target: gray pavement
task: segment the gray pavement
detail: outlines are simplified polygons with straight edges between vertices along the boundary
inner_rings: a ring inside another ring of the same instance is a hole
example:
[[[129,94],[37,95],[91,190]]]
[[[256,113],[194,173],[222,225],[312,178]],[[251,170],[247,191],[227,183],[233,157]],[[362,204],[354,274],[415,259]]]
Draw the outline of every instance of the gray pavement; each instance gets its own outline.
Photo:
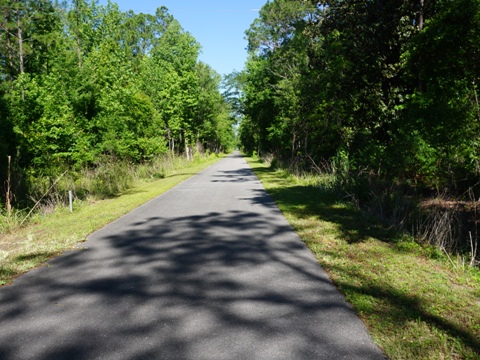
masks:
[[[211,167],[90,236],[81,246],[83,250],[70,251],[16,280],[13,285],[0,288],[0,359],[183,359],[187,360],[272,359],[278,360],[335,359],[384,359],[383,354],[373,343],[364,326],[332,284],[311,253],[294,232],[241,156],[236,154],[218,162]]]

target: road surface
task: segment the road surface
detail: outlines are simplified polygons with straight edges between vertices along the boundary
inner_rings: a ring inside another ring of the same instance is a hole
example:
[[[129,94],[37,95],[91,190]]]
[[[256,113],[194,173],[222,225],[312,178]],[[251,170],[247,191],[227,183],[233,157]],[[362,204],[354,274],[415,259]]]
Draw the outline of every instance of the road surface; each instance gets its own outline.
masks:
[[[294,232],[242,157],[236,154],[221,160],[209,168],[90,236],[80,250],[70,251],[16,280],[13,285],[0,288],[0,360],[36,359],[113,359],[241,360],[384,359],[383,354],[373,343],[364,326],[332,284],[311,253]]]

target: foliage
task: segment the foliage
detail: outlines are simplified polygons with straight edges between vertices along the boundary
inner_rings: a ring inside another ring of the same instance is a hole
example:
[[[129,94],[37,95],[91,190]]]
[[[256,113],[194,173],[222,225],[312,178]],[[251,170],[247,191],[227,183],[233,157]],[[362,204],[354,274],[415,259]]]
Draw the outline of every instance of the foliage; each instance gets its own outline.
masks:
[[[48,0],[1,0],[0,11],[0,183],[6,178],[6,155],[13,156],[12,168],[16,180],[13,189],[18,201],[32,196],[33,185],[44,177],[54,178],[66,170],[77,171],[99,167],[108,159],[113,162],[139,164],[171,151],[177,154],[185,153],[191,159],[196,149],[212,152],[226,150],[233,145],[233,130],[229,107],[220,93],[220,77],[214,70],[198,61],[200,45],[189,33],[185,32],[165,7],[159,7],[154,15],[121,11],[117,4],[97,5],[95,1],[77,0],[62,4]]]
[[[315,1],[305,0],[274,0],[267,3],[247,32],[251,53],[244,72],[239,75],[243,118],[239,135],[244,151],[261,155],[273,154],[276,163],[295,171],[333,172],[337,177],[337,186],[359,207],[404,230],[417,229],[413,222],[430,223],[433,228],[419,231],[430,235],[435,232],[437,221],[414,220],[417,198],[441,195],[460,204],[479,198],[480,190],[480,104],[478,92],[480,77],[480,2],[476,0],[429,1],[419,0],[368,1],[348,0]],[[451,246],[443,247],[455,250],[469,248],[469,243],[479,241],[477,232],[471,232],[473,238],[461,231],[451,231],[452,236],[458,236]],[[477,215],[467,211],[475,224]]]
[[[240,127],[244,150],[272,153],[280,160],[300,164],[305,168],[332,160],[340,150],[348,155],[352,170],[374,173],[389,181],[398,181],[429,188],[462,192],[479,180],[479,103],[477,89],[480,75],[479,60],[480,3],[476,0],[434,1],[339,1],[275,0],[267,3],[247,33],[251,54],[243,75],[242,87],[244,122]]]

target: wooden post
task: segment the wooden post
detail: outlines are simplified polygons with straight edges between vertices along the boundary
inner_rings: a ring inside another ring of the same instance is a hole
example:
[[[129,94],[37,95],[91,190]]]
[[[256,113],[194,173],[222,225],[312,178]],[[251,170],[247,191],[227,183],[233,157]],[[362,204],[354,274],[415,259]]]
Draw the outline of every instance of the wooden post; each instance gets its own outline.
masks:
[[[12,156],[8,155],[8,161],[7,180],[6,200],[6,207],[7,213],[10,218],[11,214],[11,157]]]
[[[70,212],[73,212],[73,194],[72,190],[69,190],[69,202]]]

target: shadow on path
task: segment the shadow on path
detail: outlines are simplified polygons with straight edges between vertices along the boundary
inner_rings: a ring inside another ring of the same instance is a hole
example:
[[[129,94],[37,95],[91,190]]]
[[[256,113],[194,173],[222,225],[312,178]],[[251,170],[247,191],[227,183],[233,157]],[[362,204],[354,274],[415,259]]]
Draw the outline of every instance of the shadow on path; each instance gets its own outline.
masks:
[[[333,354],[335,359],[382,359],[382,353],[371,344],[358,319],[351,323],[352,311],[284,219],[278,219],[274,203],[263,190],[253,189],[237,199],[239,209],[184,216],[169,215],[169,209],[159,207],[147,218],[131,217],[126,219],[126,225],[113,224],[96,234],[84,245],[87,249],[69,252],[51,261],[45,266],[17,279],[13,286],[0,289],[0,359],[192,359],[331,359]],[[211,180],[228,182],[257,181],[250,171],[219,172]],[[120,232],[111,231],[115,226],[122,227]]]
[[[473,333],[467,331],[444,316],[440,316],[426,311],[428,298],[422,292],[415,295],[403,288],[398,288],[380,278],[377,286],[372,286],[363,269],[354,268],[347,262],[337,262],[338,266],[328,265],[331,269],[339,273],[358,279],[358,285],[354,286],[347,281],[337,280],[337,284],[342,291],[353,297],[361,297],[367,295],[381,303],[388,303],[385,307],[388,311],[377,309],[372,310],[367,306],[362,309],[360,303],[358,310],[371,315],[390,319],[391,323],[399,324],[399,326],[421,321],[431,324],[437,330],[448,334],[474,351],[480,354],[480,338]],[[400,235],[393,230],[385,227],[373,219],[367,219],[356,209],[352,206],[339,205],[338,194],[322,189],[317,186],[295,186],[287,187],[283,186],[268,190],[275,200],[290,210],[298,218],[318,218],[324,221],[334,224],[336,231],[340,233],[340,237],[351,244],[358,244],[370,238],[374,238],[386,243],[395,243]],[[267,175],[274,170],[262,167],[256,167],[255,172]],[[331,257],[338,257],[339,253],[324,251],[322,252]]]

